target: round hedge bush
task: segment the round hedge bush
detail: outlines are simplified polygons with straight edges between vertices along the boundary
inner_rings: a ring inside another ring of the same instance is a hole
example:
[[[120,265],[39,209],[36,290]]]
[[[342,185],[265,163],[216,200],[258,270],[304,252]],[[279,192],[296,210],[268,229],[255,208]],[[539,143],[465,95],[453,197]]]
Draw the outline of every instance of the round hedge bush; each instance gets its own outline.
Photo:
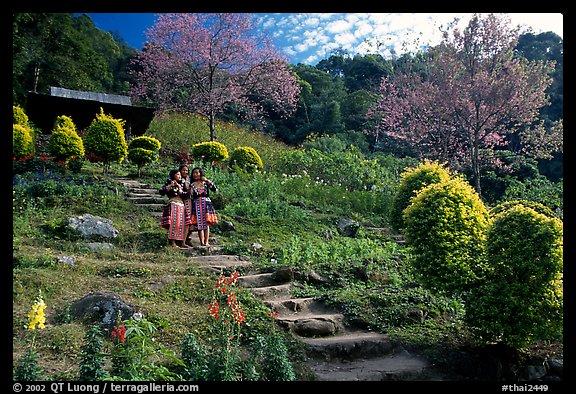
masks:
[[[492,223],[487,232],[487,261],[489,270],[484,280],[471,290],[467,303],[465,320],[477,337],[487,342],[500,341],[514,348],[521,348],[540,340],[561,340],[563,327],[563,227],[561,219],[550,217],[522,204],[518,204],[495,215]]]
[[[263,162],[261,158],[255,149],[249,146],[239,146],[234,149],[231,154],[228,162],[231,169],[239,168],[246,171],[251,172],[262,169],[263,167]]]
[[[229,156],[228,150],[224,144],[214,141],[208,141],[206,142],[202,142],[192,145],[191,150],[191,154],[196,160],[200,160],[204,162],[209,163],[220,162],[226,160]]]
[[[28,127],[29,125],[29,119],[23,108],[19,106],[13,106],[13,124],[16,124]]]
[[[508,200],[500,203],[496,205],[489,210],[490,215],[493,216],[520,205],[521,206],[531,208],[537,212],[546,216],[550,218],[558,218],[558,217],[553,210],[541,203],[535,201],[525,200]]]
[[[403,210],[410,204],[410,200],[420,189],[433,183],[438,183],[449,179],[453,175],[449,170],[438,162],[426,160],[417,167],[410,168],[401,173],[399,187],[393,200],[390,215],[390,223],[393,229],[401,232],[404,226],[403,217]]]
[[[29,127],[19,124],[13,124],[13,144],[12,148],[13,156],[18,159],[24,157],[28,156],[34,153],[34,141]]]
[[[105,165],[104,169],[106,173],[110,163],[115,162],[121,163],[127,155],[127,145],[124,132],[124,121],[105,114],[104,113],[102,107],[100,112],[88,127],[84,139],[85,152],[93,154],[91,156],[93,161],[103,161]]]
[[[157,139],[153,137],[145,136],[139,136],[132,139],[128,145],[128,149],[140,148],[152,151],[159,151],[161,148],[161,142]]]
[[[53,129],[49,139],[48,150],[52,156],[58,160],[66,161],[73,158],[80,158],[84,156],[84,145],[83,141],[77,133],[75,124],[70,117],[63,115],[56,117],[55,128]]]
[[[485,271],[485,233],[490,221],[488,212],[480,197],[470,184],[461,177],[456,176],[438,183],[433,183],[419,190],[411,200],[411,204],[404,210],[405,235],[407,243],[413,250],[413,266],[424,287],[450,294],[461,294],[474,286]]]

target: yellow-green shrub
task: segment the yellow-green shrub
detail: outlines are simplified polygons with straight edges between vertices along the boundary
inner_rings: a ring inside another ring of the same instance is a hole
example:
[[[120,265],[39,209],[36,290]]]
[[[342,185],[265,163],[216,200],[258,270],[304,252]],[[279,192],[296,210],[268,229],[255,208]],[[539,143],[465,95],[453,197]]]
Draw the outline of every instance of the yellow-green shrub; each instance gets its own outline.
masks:
[[[444,181],[448,179],[452,176],[451,172],[446,167],[435,161],[430,161],[426,160],[417,167],[409,168],[400,175],[400,184],[393,201],[390,213],[390,223],[393,229],[400,231],[404,228],[403,217],[403,210],[410,204],[410,200],[419,190],[428,185]]]
[[[84,146],[83,141],[77,133],[75,124],[70,117],[64,115],[58,116],[55,122],[55,127],[50,136],[48,147],[48,149],[51,155],[58,160],[66,161],[72,158],[80,158],[84,156]]]
[[[517,349],[540,340],[554,340],[561,339],[563,326],[563,224],[558,218],[550,217],[522,204],[516,205],[496,214],[487,232],[487,259],[489,271],[484,280],[471,290],[467,303],[465,320],[478,337],[486,341],[500,341]]]
[[[128,146],[128,154],[127,156],[128,160],[137,165],[138,169],[138,175],[140,175],[142,169],[145,165],[158,160],[159,156],[159,151],[161,147],[161,142],[155,138],[147,136],[140,136],[132,139]]]
[[[88,127],[84,139],[84,146],[87,154],[87,158],[92,161],[102,161],[105,165],[104,170],[106,173],[111,162],[116,162],[121,163],[127,154],[127,144],[125,139],[124,126],[124,121],[105,114],[101,108],[100,112]]]
[[[261,158],[255,149],[249,146],[239,146],[234,149],[230,155],[228,163],[231,169],[239,168],[250,172],[264,168],[263,167],[263,162]]]
[[[550,218],[558,218],[558,216],[548,207],[541,203],[535,201],[525,200],[510,200],[508,201],[502,202],[496,205],[489,210],[490,215],[494,216],[507,210],[515,207],[519,205],[533,209],[537,212],[546,216]]]
[[[488,212],[478,194],[467,181],[460,177],[456,176],[438,183],[433,183],[419,190],[411,200],[411,204],[404,210],[404,232],[408,245],[412,248],[414,257],[412,261],[417,275],[425,287],[451,294],[459,294],[468,290],[478,282],[485,270],[485,233],[489,223]]]
[[[191,154],[196,160],[200,160],[209,163],[216,162],[220,162],[227,159],[229,155],[227,147],[223,144],[215,141],[209,141],[207,142],[202,142],[192,145],[191,150]]]
[[[13,124],[23,125],[21,126],[29,127],[29,119],[27,115],[23,109],[19,106],[13,106]]]
[[[32,137],[31,132],[29,127],[18,124],[13,124],[13,156],[18,159],[24,157],[28,156],[33,154],[35,150],[34,147],[34,142]]]

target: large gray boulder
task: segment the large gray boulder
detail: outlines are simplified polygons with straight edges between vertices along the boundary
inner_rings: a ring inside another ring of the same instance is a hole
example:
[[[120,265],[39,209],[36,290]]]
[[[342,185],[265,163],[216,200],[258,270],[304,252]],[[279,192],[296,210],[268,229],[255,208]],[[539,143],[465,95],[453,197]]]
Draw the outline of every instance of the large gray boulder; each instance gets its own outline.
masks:
[[[135,309],[122,300],[118,294],[111,292],[98,292],[89,294],[74,302],[70,306],[70,313],[73,318],[90,323],[98,323],[106,328],[111,329],[116,323],[119,315],[122,320],[126,320],[132,317],[135,313]]]
[[[112,225],[112,221],[108,219],[86,213],[80,216],[68,217],[68,226],[73,230],[79,233],[81,237],[87,239],[100,237],[108,239],[115,238],[118,234],[118,230]]]

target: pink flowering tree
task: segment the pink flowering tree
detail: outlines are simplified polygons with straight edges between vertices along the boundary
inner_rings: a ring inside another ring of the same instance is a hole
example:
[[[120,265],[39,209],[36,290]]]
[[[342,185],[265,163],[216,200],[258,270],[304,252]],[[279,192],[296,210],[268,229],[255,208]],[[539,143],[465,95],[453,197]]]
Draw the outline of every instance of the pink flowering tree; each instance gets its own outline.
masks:
[[[561,146],[560,125],[548,130],[554,136],[543,136],[542,124],[538,122],[538,111],[549,102],[545,91],[552,82],[550,75],[554,67],[553,63],[534,62],[515,56],[514,50],[520,30],[510,28],[507,19],[490,14],[484,18],[475,14],[463,31],[451,26],[444,32],[441,44],[428,50],[425,62],[425,72],[415,73],[406,72],[396,75],[394,79],[384,78],[381,83],[379,100],[367,112],[368,119],[375,120],[375,127],[366,132],[375,136],[377,141],[384,135],[404,141],[413,146],[421,157],[448,163],[453,169],[471,168],[475,189],[481,194],[480,179],[480,170],[490,156],[481,153],[509,144],[511,135],[518,134],[525,143],[521,153],[542,157]]]
[[[248,119],[262,122],[267,111],[274,111],[281,116],[290,116],[296,108],[300,88],[286,60],[263,33],[257,30],[252,14],[234,13],[179,13],[175,14],[160,14],[151,28],[146,31],[147,43],[136,58],[133,73],[135,80],[131,93],[133,97],[154,102],[160,111],[174,109],[196,112],[205,117],[209,123],[211,141],[215,141],[214,124],[216,116],[231,106]]]

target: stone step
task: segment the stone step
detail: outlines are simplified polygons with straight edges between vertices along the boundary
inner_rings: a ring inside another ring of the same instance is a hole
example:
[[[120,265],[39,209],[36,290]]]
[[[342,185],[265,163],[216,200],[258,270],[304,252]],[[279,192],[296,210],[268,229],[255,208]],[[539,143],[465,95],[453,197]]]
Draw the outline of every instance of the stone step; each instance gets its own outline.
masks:
[[[238,284],[243,287],[249,288],[253,288],[262,287],[272,286],[285,283],[286,282],[280,279],[274,273],[256,273],[258,274],[243,275],[241,278],[240,276]]]
[[[139,194],[141,195],[136,195],[128,196],[126,199],[134,204],[140,205],[145,204],[159,204],[166,205],[167,201],[165,197],[159,196],[149,195],[143,194]]]
[[[325,337],[332,336],[344,329],[343,320],[344,322],[344,316],[338,313],[328,314],[306,313],[296,313],[298,314],[285,315],[281,315],[275,319],[277,325],[294,334],[300,337]]]
[[[403,351],[399,351],[391,354],[351,360],[332,360],[332,361],[312,359],[308,360],[307,364],[316,376],[319,381],[421,381],[442,380],[437,373],[433,372],[433,368],[427,361]]]
[[[396,347],[387,335],[368,331],[342,331],[333,336],[312,338],[302,337],[298,338],[307,346],[307,353],[310,358],[327,360],[340,359],[349,360],[359,358],[371,357],[393,353],[396,349]]]
[[[262,299],[267,301],[272,300],[285,299],[290,298],[290,291],[291,287],[290,283],[261,287],[251,288],[250,291],[256,296]]]
[[[162,212],[162,211],[166,205],[166,203],[140,203],[138,204],[134,204],[136,205],[150,211],[158,211]]]
[[[273,300],[264,300],[265,305],[266,305],[274,311],[280,314],[296,313],[297,312],[310,311],[310,304],[317,302],[314,298],[311,297],[307,298],[296,298]]]
[[[250,266],[250,262],[246,259],[242,260],[239,256],[232,255],[212,254],[204,254],[202,255],[192,255],[188,260],[200,268],[200,269],[218,274],[223,270],[227,270],[239,268],[247,268]],[[192,253],[187,250],[184,253]]]
[[[159,190],[159,188],[154,188],[134,187],[128,187],[128,191],[127,193],[128,195],[135,194],[139,194],[160,195]]]

